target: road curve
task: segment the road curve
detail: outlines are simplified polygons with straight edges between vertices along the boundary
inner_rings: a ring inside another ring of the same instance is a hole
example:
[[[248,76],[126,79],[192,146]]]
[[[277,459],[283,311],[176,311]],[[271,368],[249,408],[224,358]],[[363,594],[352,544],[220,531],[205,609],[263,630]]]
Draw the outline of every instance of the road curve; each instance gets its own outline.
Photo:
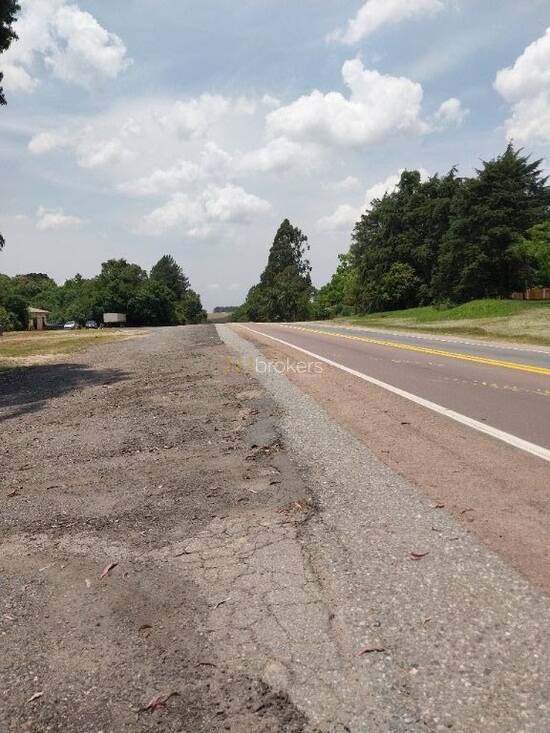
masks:
[[[507,441],[519,448],[531,445],[535,454],[550,461],[550,351],[543,348],[518,347],[414,334],[399,334],[314,323],[310,324],[250,324],[250,328],[269,337],[280,340],[337,364],[349,371],[358,373],[379,384],[407,394],[421,404],[428,403],[465,418],[464,424],[472,426],[476,423],[481,430],[497,437],[508,436]]]

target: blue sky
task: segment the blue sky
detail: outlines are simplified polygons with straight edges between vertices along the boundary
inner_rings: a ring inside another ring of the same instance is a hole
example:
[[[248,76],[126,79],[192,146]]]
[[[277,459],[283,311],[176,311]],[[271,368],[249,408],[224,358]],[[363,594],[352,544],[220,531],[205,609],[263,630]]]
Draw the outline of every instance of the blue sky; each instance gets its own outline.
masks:
[[[46,271],[60,281],[75,274],[94,275],[107,257],[125,257],[148,268],[165,252],[173,253],[209,306],[241,303],[249,287],[257,280],[278,224],[287,216],[310,237],[314,282],[322,285],[334,270],[338,253],[348,249],[353,223],[372,198],[393,187],[402,168],[419,167],[425,175],[446,171],[454,164],[467,174],[483,159],[500,153],[510,136],[538,157],[550,156],[550,7],[548,0],[340,0],[200,0],[134,0],[102,1],[22,0],[23,11],[17,28],[21,40],[0,58],[9,105],[0,110],[0,153],[2,160],[0,227],[8,243],[0,258],[0,272]]]

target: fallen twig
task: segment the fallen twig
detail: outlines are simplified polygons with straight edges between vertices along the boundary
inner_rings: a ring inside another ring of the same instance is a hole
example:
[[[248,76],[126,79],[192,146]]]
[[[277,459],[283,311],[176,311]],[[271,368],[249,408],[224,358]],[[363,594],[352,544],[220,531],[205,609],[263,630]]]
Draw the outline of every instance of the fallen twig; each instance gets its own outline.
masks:
[[[162,707],[166,707],[166,703],[171,697],[179,695],[179,692],[173,691],[166,695],[160,694],[155,695],[148,704],[144,707],[140,709],[140,712],[144,712],[148,711],[153,712],[158,709]]]
[[[110,573],[118,564],[117,562],[113,562],[113,563],[108,564],[104,569],[101,574],[100,579],[102,579],[109,575]]]
[[[386,651],[386,649],[381,647],[371,647],[367,646],[356,653],[355,656],[360,657],[368,654],[375,653],[382,653]]]

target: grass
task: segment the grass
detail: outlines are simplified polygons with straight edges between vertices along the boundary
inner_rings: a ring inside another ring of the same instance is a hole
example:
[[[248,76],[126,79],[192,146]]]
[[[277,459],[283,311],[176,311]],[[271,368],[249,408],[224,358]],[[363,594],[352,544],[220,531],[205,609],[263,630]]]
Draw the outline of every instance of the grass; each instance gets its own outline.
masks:
[[[208,323],[226,323],[230,322],[233,316],[233,312],[227,312],[223,311],[225,312],[209,313],[207,319]]]
[[[0,337],[0,368],[29,364],[49,359],[59,355],[65,355],[81,351],[98,344],[105,343],[128,337],[128,333],[119,330],[83,331],[9,332]]]
[[[550,345],[550,301],[522,301],[488,299],[473,301],[459,306],[448,308],[431,306],[405,310],[371,314],[347,318],[336,318],[335,322],[348,323],[353,325],[457,335],[463,335],[481,338],[546,345]]]

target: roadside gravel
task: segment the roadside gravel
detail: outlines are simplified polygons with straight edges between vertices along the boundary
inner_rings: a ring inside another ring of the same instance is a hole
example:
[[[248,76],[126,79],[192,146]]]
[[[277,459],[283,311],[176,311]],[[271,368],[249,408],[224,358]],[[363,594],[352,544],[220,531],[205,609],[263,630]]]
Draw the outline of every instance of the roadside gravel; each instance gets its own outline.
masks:
[[[319,405],[274,370],[260,368],[258,378],[280,408],[282,438],[287,450],[301,467],[317,510],[301,528],[299,538],[320,587],[324,603],[329,612],[329,633],[337,649],[332,665],[309,667],[309,693],[303,693],[297,681],[309,663],[294,653],[289,664],[289,683],[280,685],[313,720],[331,725],[332,730],[409,732],[426,731],[537,733],[550,729],[550,602],[494,554],[479,544],[460,524],[371,455],[369,448],[333,422]],[[266,363],[262,353],[226,326],[217,327],[222,340],[247,364]],[[325,690],[326,710],[319,709],[316,686]]]

